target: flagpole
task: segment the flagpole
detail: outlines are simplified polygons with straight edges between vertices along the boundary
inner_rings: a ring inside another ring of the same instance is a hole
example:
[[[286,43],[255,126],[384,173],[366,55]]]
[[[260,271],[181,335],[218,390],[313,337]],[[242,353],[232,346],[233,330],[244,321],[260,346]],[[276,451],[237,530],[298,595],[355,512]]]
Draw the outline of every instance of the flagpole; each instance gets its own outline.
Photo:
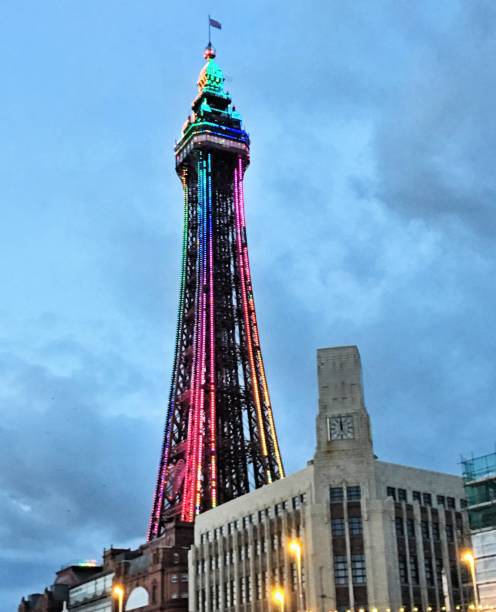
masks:
[[[208,41],[209,47],[211,44],[211,28],[210,19],[210,15],[208,15]]]

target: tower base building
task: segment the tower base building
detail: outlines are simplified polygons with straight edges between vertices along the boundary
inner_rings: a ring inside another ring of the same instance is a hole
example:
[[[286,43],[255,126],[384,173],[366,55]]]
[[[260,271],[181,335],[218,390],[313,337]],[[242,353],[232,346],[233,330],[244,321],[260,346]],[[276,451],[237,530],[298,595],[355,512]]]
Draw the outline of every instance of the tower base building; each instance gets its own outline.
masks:
[[[463,587],[467,579],[460,561],[461,551],[468,543],[469,526],[466,516],[463,483],[461,477],[379,461],[374,454],[369,417],[364,402],[360,356],[357,347],[319,349],[317,356],[319,395],[319,407],[316,426],[317,442],[315,456],[303,470],[222,505],[197,517],[194,529],[194,544],[189,553],[189,612],[207,612],[218,610],[253,612],[281,609],[292,611],[366,610],[395,611],[467,610],[472,602],[472,593]]]

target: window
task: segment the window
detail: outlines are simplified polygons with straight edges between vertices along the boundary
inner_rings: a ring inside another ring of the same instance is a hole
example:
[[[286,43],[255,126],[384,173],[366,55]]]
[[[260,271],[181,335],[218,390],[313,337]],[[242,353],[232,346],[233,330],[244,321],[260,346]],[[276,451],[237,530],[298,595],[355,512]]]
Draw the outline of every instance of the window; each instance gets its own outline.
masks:
[[[407,493],[406,489],[400,488],[399,487],[397,491],[398,495],[398,500],[401,501],[407,501]]]
[[[334,563],[335,585],[346,585],[348,581],[348,571],[346,557],[341,555],[339,555],[334,557]]]
[[[413,584],[418,585],[419,583],[419,577],[418,566],[417,557],[413,555],[410,558],[410,570]]]
[[[343,501],[344,498],[343,493],[343,488],[341,487],[331,487],[330,490],[330,498],[331,502],[338,502]]]
[[[421,493],[418,491],[413,491],[412,494],[413,501],[418,501],[420,504],[421,500]]]
[[[355,536],[353,535],[358,535],[362,534],[362,521],[361,517],[350,517],[349,519],[349,523],[350,535]]]
[[[283,515],[282,514],[286,507],[286,503],[283,501],[284,502],[277,503],[274,508],[275,514],[277,516]]]
[[[440,537],[439,523],[435,522],[432,523],[432,528],[433,538],[434,540],[439,541]]]
[[[460,508],[462,509],[466,509],[468,505],[467,499],[460,499]]]
[[[395,525],[396,533],[397,537],[404,537],[404,526],[403,519],[400,517],[396,517],[395,520]]]
[[[336,518],[331,520],[331,528],[332,536],[335,537],[341,537],[345,535],[345,530],[344,519],[342,518]]]
[[[447,507],[451,509],[455,509],[455,499],[452,497],[447,497]]]
[[[396,489],[393,487],[387,487],[387,497],[392,497],[395,501],[396,499]]]
[[[361,585],[366,583],[366,575],[365,558],[363,554],[353,555],[351,557],[352,574],[353,584],[357,585]]]
[[[269,515],[269,509],[267,508],[264,509],[258,512],[258,521],[259,523],[263,522],[264,517],[268,517]]]
[[[298,510],[301,506],[301,501],[300,496],[296,496],[292,498],[292,505],[294,510]]]
[[[432,568],[432,562],[430,558],[425,558],[424,561],[425,572],[426,580],[428,585],[433,586],[434,584],[434,578]]]
[[[152,595],[151,593],[152,604],[156,604],[157,602],[157,586],[156,582],[153,582],[152,587]]]
[[[258,573],[260,574],[256,574],[256,596],[257,600],[259,600],[263,599],[263,591],[262,578],[262,574]]]
[[[452,583],[453,588],[458,589],[460,585],[459,586],[459,581],[457,569],[457,565],[456,564],[452,564],[450,569],[451,573],[451,577]]]
[[[430,493],[423,493],[423,501],[424,505],[432,506],[432,497]]]
[[[360,500],[361,498],[361,493],[360,486],[348,486],[347,489],[347,500],[349,501],[353,501]]]
[[[174,574],[170,576],[170,582],[173,583],[177,583],[178,581],[178,576],[175,574]]]
[[[415,531],[414,520],[410,518],[408,518],[407,521],[407,533],[408,537],[413,538],[415,537]]]
[[[245,584],[245,580],[242,576],[239,580],[240,599],[240,603],[244,603],[246,600]]]
[[[447,524],[446,527],[446,533],[447,539],[449,542],[453,542],[454,540],[454,534],[453,525],[449,524]]]
[[[406,559],[404,555],[400,555],[399,558],[399,570],[400,580],[401,584],[408,584],[408,574],[407,570]]]
[[[443,563],[442,558],[436,558],[435,560],[436,574],[436,578],[438,583],[441,584],[442,582]]]
[[[247,600],[248,602],[252,601],[253,597],[252,588],[251,576],[247,574],[246,578],[246,582]]]
[[[181,574],[180,579],[181,582],[188,582],[188,574]]]
[[[429,526],[428,521],[424,520],[422,520],[421,523],[421,527],[422,535],[423,539],[429,540],[430,538]]]
[[[277,550],[278,546],[278,536],[277,534],[273,534],[271,539],[272,549],[273,551]]]
[[[442,506],[444,507],[446,504],[446,500],[445,496],[441,495],[437,495],[437,505]]]

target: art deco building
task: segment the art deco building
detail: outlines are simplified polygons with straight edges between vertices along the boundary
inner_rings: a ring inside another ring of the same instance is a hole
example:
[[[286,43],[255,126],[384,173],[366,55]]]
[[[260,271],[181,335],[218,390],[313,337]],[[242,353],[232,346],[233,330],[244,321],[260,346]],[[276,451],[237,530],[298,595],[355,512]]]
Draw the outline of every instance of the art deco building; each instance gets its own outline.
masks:
[[[473,595],[463,588],[466,577],[459,561],[461,549],[467,545],[469,529],[465,509],[463,482],[459,477],[380,461],[374,456],[369,416],[364,401],[360,356],[357,347],[322,348],[317,355],[319,396],[316,451],[314,457],[303,470],[200,515],[195,523],[195,542],[190,552],[189,565],[190,582],[189,607],[190,612],[210,612],[215,610],[258,611],[275,609],[271,600],[275,587],[280,587],[279,598],[286,611],[303,610],[426,610],[467,609]]]

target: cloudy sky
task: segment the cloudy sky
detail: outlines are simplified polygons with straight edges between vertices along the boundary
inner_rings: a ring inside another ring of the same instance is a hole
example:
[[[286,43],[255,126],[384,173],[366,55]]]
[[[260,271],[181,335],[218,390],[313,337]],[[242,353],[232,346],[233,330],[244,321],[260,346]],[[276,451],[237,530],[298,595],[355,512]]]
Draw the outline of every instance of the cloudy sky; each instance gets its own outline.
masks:
[[[275,415],[288,472],[301,468],[313,452],[316,403],[315,348],[354,343],[360,348],[377,455],[387,460],[458,473],[460,454],[492,452],[495,442],[495,314],[496,74],[496,5],[490,1],[376,1],[266,2],[130,0],[3,0],[0,5],[1,54],[0,153],[0,610],[14,610],[21,595],[41,589],[63,563],[76,558],[99,558],[104,546],[140,544],[146,528],[157,464],[171,364],[178,292],[182,196],[174,169],[173,146],[188,111],[203,60],[208,11],[224,25],[213,39],[235,103],[252,138],[252,163],[246,178],[247,219],[257,308]]]

